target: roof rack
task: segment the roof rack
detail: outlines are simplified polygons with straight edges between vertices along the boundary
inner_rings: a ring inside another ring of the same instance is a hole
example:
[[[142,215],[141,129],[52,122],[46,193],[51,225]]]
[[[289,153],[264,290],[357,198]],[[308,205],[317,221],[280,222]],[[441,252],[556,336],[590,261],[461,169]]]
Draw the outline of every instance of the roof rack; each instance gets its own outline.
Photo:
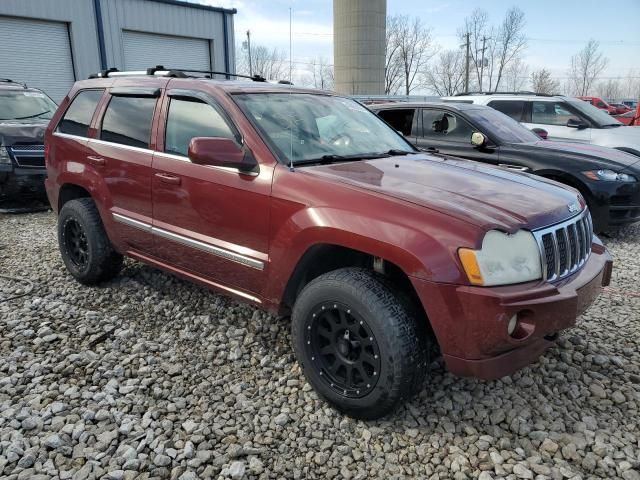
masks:
[[[229,77],[246,78],[258,82],[266,82],[265,78],[257,74],[252,76],[238,74],[227,72],[204,70],[189,69],[171,68],[167,68],[161,65],[138,71],[121,71],[116,68],[110,68],[89,76],[90,79],[99,78],[108,78],[126,76],[161,76],[183,78],[194,77],[191,75],[187,75],[187,73],[196,73],[205,74],[205,78],[212,78],[213,75],[222,75]]]
[[[466,92],[455,94],[454,96],[479,95],[531,95],[545,97],[550,97],[557,96],[557,94],[552,94],[538,93],[530,91],[516,91],[514,92],[502,91],[500,92]]]
[[[5,83],[12,83],[17,85],[21,85],[24,89],[27,89],[28,88],[26,83],[22,82],[17,82],[7,78],[0,78],[0,82]]]

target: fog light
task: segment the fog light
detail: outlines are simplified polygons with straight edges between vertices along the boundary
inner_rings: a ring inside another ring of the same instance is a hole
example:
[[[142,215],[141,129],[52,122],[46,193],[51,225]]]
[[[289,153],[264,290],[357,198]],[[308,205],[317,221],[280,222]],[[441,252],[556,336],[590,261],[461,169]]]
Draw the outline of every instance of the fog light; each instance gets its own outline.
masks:
[[[508,324],[508,335],[512,335],[515,330],[517,325],[518,315],[519,314],[514,314],[511,318]]]

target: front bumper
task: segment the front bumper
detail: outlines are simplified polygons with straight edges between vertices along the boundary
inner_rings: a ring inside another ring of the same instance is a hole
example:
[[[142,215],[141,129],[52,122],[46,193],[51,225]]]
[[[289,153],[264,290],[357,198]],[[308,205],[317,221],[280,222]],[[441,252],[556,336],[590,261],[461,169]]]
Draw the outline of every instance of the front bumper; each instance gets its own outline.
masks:
[[[0,171],[0,198],[17,197],[29,196],[32,197],[42,197],[46,195],[44,182],[47,175],[46,169],[36,168],[21,168],[9,166],[1,166]]]
[[[533,362],[551,345],[557,333],[574,325],[578,316],[584,312],[598,296],[602,287],[608,285],[611,277],[612,263],[611,257],[599,241],[594,240],[590,258],[581,269],[570,277],[554,284],[534,282],[510,286],[489,288],[443,284],[412,278],[412,282],[424,306],[436,336],[448,370],[458,376],[470,376],[490,380],[509,375]],[[513,335],[507,334],[508,321],[516,314],[520,321]]]
[[[590,209],[596,232],[605,230],[608,228],[617,227],[640,221],[640,182],[621,183],[619,182],[604,182],[590,182],[591,192],[593,198],[590,204]]]

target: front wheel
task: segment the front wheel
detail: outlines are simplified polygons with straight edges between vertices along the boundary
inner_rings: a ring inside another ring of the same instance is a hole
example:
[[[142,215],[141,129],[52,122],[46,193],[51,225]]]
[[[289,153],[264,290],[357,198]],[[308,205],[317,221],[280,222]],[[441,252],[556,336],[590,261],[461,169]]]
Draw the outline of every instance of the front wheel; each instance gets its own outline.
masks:
[[[410,314],[410,310],[395,292],[373,274],[365,269],[345,268],[324,274],[310,282],[301,292],[294,306],[292,317],[292,331],[295,353],[308,381],[321,396],[339,410],[355,418],[376,419],[392,412],[422,387],[429,363],[429,339]]]

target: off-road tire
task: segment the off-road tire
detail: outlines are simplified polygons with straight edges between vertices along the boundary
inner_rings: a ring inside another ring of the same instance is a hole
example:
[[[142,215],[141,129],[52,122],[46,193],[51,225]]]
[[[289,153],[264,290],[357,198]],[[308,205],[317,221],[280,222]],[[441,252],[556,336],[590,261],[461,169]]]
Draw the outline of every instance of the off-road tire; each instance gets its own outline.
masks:
[[[71,200],[64,204],[58,216],[58,241],[61,254],[66,267],[75,279],[86,285],[92,285],[112,279],[118,274],[122,267],[123,261],[123,256],[115,251],[107,236],[97,208],[92,198],[80,198]],[[65,238],[69,222],[75,222],[81,230],[86,240],[86,262],[81,265],[75,262],[69,248],[67,239]]]
[[[391,413],[422,388],[428,372],[432,340],[417,322],[426,321],[411,314],[412,310],[398,293],[368,270],[357,268],[344,268],[321,275],[305,286],[296,300],[292,314],[292,337],[296,356],[308,381],[318,394],[338,410],[352,417],[362,419],[376,419]],[[309,345],[313,322],[312,312],[318,311],[318,306],[332,303],[346,305],[364,320],[373,334],[380,354],[380,370],[377,382],[370,392],[358,398],[351,398],[336,392],[335,388],[331,388],[324,370],[312,356]]]

